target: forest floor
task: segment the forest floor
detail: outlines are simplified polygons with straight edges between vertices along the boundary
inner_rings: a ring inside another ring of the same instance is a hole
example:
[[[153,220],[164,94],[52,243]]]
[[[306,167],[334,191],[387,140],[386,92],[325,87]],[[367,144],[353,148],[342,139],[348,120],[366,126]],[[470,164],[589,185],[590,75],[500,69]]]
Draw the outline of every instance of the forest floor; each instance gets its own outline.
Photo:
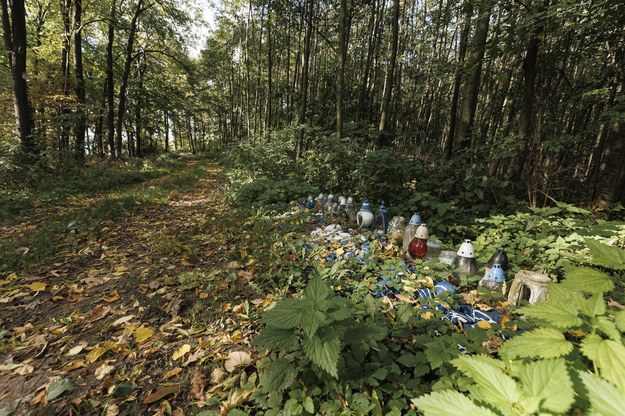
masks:
[[[239,245],[242,238],[239,221],[225,201],[225,182],[217,165],[203,159],[194,159],[176,173],[135,185],[122,187],[109,194],[71,200],[59,205],[42,205],[18,220],[0,225],[0,240],[15,239],[22,241],[48,240],[48,255],[34,264],[27,264],[18,271],[0,274],[0,414],[104,414],[110,416],[121,414],[196,414],[207,398],[229,392],[223,382],[238,364],[250,362],[252,327],[249,308],[261,307],[269,301],[250,289],[252,274],[244,269],[245,260]],[[16,247],[16,255],[28,253],[33,247]]]

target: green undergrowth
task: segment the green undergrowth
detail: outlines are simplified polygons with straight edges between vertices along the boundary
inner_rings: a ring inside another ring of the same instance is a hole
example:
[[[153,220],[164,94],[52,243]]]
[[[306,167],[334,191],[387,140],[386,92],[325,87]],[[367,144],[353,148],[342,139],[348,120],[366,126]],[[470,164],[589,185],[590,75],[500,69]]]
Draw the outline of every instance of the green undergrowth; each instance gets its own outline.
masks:
[[[183,169],[188,163],[183,159],[175,161],[167,162],[165,166],[143,176],[141,182],[156,176],[168,175],[167,177],[148,186],[140,186],[128,187],[126,183],[115,185],[106,185],[109,192],[102,192],[99,198],[93,203],[69,210],[59,209],[58,214],[53,213],[37,228],[27,231],[17,238],[6,238],[0,242],[0,272],[19,272],[33,267],[63,250],[74,250],[73,245],[104,227],[107,222],[115,221],[130,212],[148,208],[166,200],[169,195],[188,189],[204,175],[206,165],[200,159],[189,169]],[[109,173],[113,178],[116,173]],[[113,165],[108,169],[115,170]]]
[[[84,167],[70,166],[63,169],[46,166],[41,164],[27,165],[3,165],[0,169],[0,221],[15,220],[30,213],[33,208],[51,206],[70,200],[109,192],[130,185],[137,184],[175,172],[186,165],[185,159],[175,155],[165,154],[154,158],[112,162],[104,161],[96,161]]]

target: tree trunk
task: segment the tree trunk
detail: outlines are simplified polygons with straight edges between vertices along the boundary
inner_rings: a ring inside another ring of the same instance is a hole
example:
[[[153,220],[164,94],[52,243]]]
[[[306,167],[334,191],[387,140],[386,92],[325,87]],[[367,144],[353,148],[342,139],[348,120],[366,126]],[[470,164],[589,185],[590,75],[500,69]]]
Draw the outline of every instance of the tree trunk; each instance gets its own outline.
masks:
[[[143,92],[144,73],[146,69],[146,63],[145,56],[139,67],[138,74],[137,95],[137,99],[135,115],[135,124],[136,134],[135,153],[134,151],[136,157],[142,157],[142,116],[143,98],[144,90]]]
[[[298,117],[298,122],[299,128],[295,155],[295,159],[298,160],[301,156],[303,151],[304,129],[307,108],[308,88],[311,41],[312,36],[314,12],[314,0],[308,0],[308,22],[304,42],[303,60],[302,67],[301,86],[300,90],[301,94],[301,100]]]
[[[489,2],[484,2],[480,7],[476,30],[473,43],[472,51],[468,63],[469,72],[464,84],[462,95],[462,102],[460,112],[460,117],[456,139],[454,146],[457,149],[465,149],[469,147],[471,142],[471,136],[474,123],[480,87],[481,73],[489,26],[490,18],[490,13],[492,6]]]
[[[83,68],[82,39],[82,0],[74,0],[74,20],[73,24],[74,56],[75,90],[78,103],[77,110],[77,118],[75,130],[75,149],[76,159],[79,164],[83,164],[85,156],[86,113],[85,110],[86,104],[85,86]]]
[[[123,130],[123,122],[126,109],[126,103],[127,99],[126,95],[128,84],[132,60],[132,56],[138,23],[139,17],[144,10],[143,5],[143,0],[138,0],[131,22],[129,32],[126,48],[124,68],[120,85],[118,111],[117,117],[116,136],[115,144],[117,157],[121,157]]]
[[[390,49],[390,56],[386,74],[380,119],[378,131],[379,131],[379,138],[378,145],[382,147],[390,145],[389,144],[390,133],[386,131],[387,129],[387,120],[394,80],[394,73],[396,64],[399,39],[399,30],[400,4],[399,0],[393,0],[392,19],[392,29]]]
[[[343,111],[344,79],[348,43],[347,42],[349,28],[347,23],[348,21],[347,0],[341,0],[340,5],[339,41],[338,60],[337,89],[336,87],[336,134],[337,140],[341,140],[343,132]]]
[[[94,129],[94,138],[96,146],[96,150],[97,154],[100,159],[104,158],[103,128],[104,122],[104,110],[106,103],[107,82],[106,79],[98,108],[97,118]]]
[[[106,66],[106,73],[107,77],[106,84],[106,90],[108,109],[107,123],[108,135],[108,148],[110,158],[115,158],[116,154],[115,149],[115,118],[114,95],[113,52],[115,29],[117,0],[112,0],[111,7],[110,18],[108,26],[108,39],[106,51],[107,55]]]
[[[165,134],[165,152],[169,152],[169,135],[170,131],[169,118],[169,112],[167,108],[164,111]]]
[[[28,154],[35,154],[37,150],[32,131],[33,123],[28,91],[27,76],[27,52],[26,17],[24,0],[13,0],[10,4],[11,14],[6,0],[0,0],[0,6],[2,13],[2,24],[4,41],[10,63],[13,86],[14,109],[17,133],[19,138],[21,151]]]
[[[445,160],[451,160],[453,151],[453,144],[455,139],[457,120],[458,105],[462,75],[462,72],[468,44],[468,40],[471,28],[471,17],[473,13],[473,6],[471,1],[465,1],[464,12],[465,18],[460,37],[458,53],[458,62],[454,80],[452,97],[450,107],[449,129],[446,143],[445,144]]]

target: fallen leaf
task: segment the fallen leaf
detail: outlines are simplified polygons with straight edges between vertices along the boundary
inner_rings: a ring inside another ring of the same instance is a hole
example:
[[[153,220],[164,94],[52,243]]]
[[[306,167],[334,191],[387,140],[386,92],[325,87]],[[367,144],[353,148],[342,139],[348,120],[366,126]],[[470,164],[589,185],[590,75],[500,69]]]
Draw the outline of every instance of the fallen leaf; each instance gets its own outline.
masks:
[[[243,335],[241,331],[237,330],[235,331],[234,331],[230,337],[230,341],[234,344],[238,343],[243,339]]]
[[[425,320],[428,320],[434,315],[430,312],[428,311],[421,314],[421,318]]]
[[[241,365],[245,365],[251,363],[251,358],[250,354],[244,351],[231,351],[224,365],[226,371],[231,372],[237,367]]]
[[[42,282],[34,282],[29,285],[27,285],[28,288],[33,291],[37,292],[44,291],[47,285],[46,283]]]
[[[114,368],[114,366],[105,364],[103,364],[95,370],[95,375],[98,380],[101,380],[109,374]]]
[[[77,387],[76,383],[72,379],[68,378],[64,378],[50,384],[47,389],[47,393],[45,397],[46,401],[52,401],[66,392],[70,392],[76,389]]]
[[[92,323],[103,318],[110,312],[111,308],[110,306],[106,305],[100,305],[93,309],[93,310],[91,314],[88,319],[87,318],[88,323]]]
[[[128,315],[118,319],[111,324],[111,326],[117,326],[125,323],[133,319],[135,315]]]
[[[107,296],[102,297],[103,300],[109,303],[111,303],[117,301],[120,297],[120,296],[117,290],[114,290],[112,293]]]
[[[128,269],[128,268],[124,266],[120,266],[116,268],[116,273],[123,273],[129,270]]]
[[[16,364],[0,364],[0,372],[5,371],[11,371],[16,369],[20,367],[21,365],[22,364],[18,364],[14,363]]]
[[[70,371],[77,370],[75,369],[86,367],[87,365],[84,360],[78,359],[80,360],[74,360],[68,363],[63,367],[63,371],[69,372]]]
[[[184,345],[174,352],[172,357],[173,361],[175,361],[181,358],[185,355],[190,352],[191,348],[192,347],[188,344],[184,344]]]
[[[247,271],[241,270],[237,272],[237,277],[243,281],[244,283],[248,283],[252,281],[254,277],[252,273],[251,273]]]
[[[166,380],[170,378],[174,377],[178,375],[182,372],[182,368],[181,367],[177,367],[165,373],[163,377],[163,380]]]
[[[79,354],[84,348],[88,346],[89,345],[85,342],[81,342],[70,350],[67,354],[69,356],[73,356]]]
[[[134,331],[134,334],[136,342],[141,343],[150,338],[154,333],[153,329],[148,328],[143,325],[142,325]]]
[[[42,390],[31,399],[30,404],[34,406],[41,403],[45,401],[46,393],[46,389]]]
[[[118,405],[114,404],[109,404],[108,406],[107,404],[105,416],[115,416],[119,415],[119,409]]]
[[[91,363],[95,362],[97,360],[105,353],[110,349],[106,347],[95,347],[86,355],[86,359]]]
[[[211,380],[210,378],[211,385],[217,385],[219,384],[225,379],[226,373],[223,369],[219,368],[215,368],[211,373]]]
[[[14,374],[22,375],[26,375],[30,374],[34,371],[34,367],[28,364],[23,364],[22,366],[14,371]]]
[[[482,329],[489,329],[491,328],[491,324],[487,321],[478,321],[477,324],[478,327]]]
[[[176,385],[162,386],[152,393],[145,398],[142,402],[144,404],[149,404],[157,401],[171,394],[178,392],[180,387],[177,383]]]
[[[195,399],[199,400],[203,399],[203,391],[206,385],[203,374],[201,370],[196,370],[193,376],[191,381],[191,385],[190,396]]]

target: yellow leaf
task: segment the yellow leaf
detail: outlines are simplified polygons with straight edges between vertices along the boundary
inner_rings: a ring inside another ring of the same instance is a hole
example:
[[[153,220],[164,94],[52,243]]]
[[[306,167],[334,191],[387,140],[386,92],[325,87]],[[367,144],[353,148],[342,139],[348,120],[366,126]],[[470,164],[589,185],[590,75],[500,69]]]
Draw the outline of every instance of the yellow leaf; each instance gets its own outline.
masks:
[[[491,324],[487,321],[478,321],[477,324],[478,327],[482,329],[489,329],[491,328]]]
[[[102,299],[107,302],[110,303],[114,302],[120,298],[120,296],[117,290],[114,290],[110,295],[106,296],[105,295]]]
[[[423,318],[425,320],[429,320],[433,315],[432,313],[428,311],[429,312],[425,312],[421,314],[421,318]]]
[[[344,249],[342,248],[340,248],[336,250],[335,253],[335,254],[339,256],[344,254]]]
[[[128,269],[128,268],[124,266],[120,266],[116,268],[116,272],[119,273],[123,273],[129,270]]]
[[[93,349],[86,355],[87,362],[88,360],[91,364],[97,360],[105,353],[109,350],[109,348],[103,347],[97,347]]]
[[[178,375],[182,372],[182,368],[181,367],[177,367],[165,373],[163,377],[163,380],[166,380],[170,378],[174,377]]]
[[[230,338],[230,340],[231,342],[236,344],[237,343],[243,339],[243,334],[238,330],[237,330],[233,332]]]
[[[46,283],[42,282],[34,282],[27,286],[31,289],[31,290],[37,292],[44,291],[47,285]]]
[[[140,326],[140,327],[136,329],[134,333],[135,339],[138,343],[139,343],[143,342],[151,337],[154,333],[153,329],[147,328],[143,325]]]
[[[184,344],[184,345],[174,352],[172,358],[175,361],[179,359],[191,351],[191,346],[188,344]]]
[[[586,335],[586,332],[579,328],[574,331],[571,332],[571,336],[572,335],[579,338],[584,337],[582,336]]]

